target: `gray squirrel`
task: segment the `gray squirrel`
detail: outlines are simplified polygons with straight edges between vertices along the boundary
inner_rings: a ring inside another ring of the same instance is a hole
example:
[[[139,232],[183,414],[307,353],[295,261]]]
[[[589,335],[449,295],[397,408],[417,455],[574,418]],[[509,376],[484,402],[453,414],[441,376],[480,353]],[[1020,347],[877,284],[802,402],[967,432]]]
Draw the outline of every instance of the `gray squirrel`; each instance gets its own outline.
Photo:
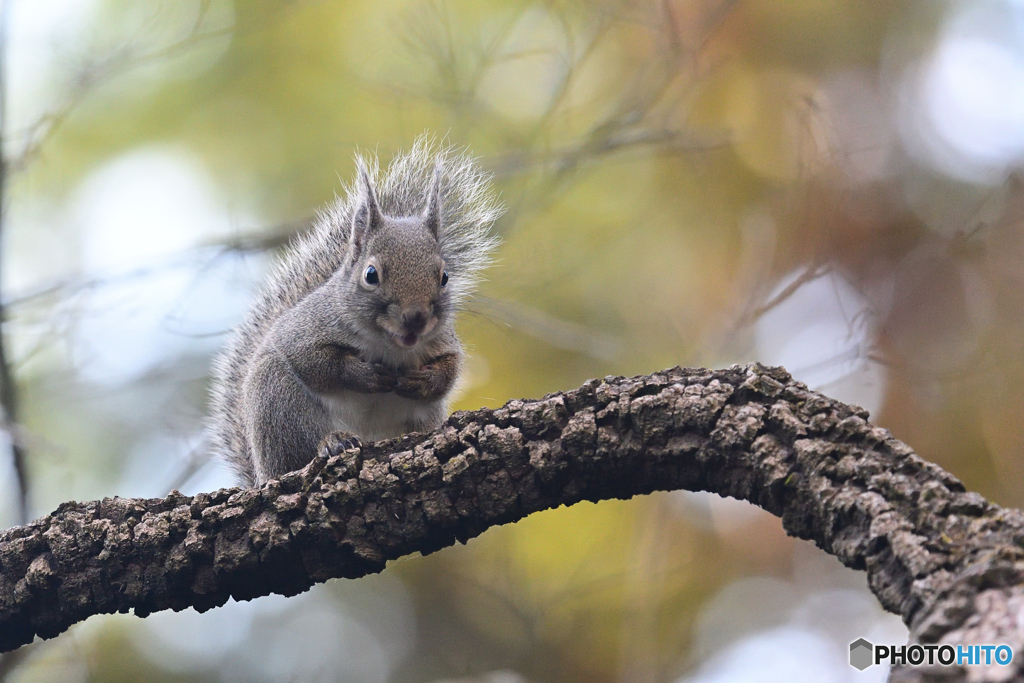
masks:
[[[359,176],[344,195],[319,214],[311,231],[290,247],[258,296],[249,314],[214,364],[208,434],[216,453],[228,461],[245,485],[259,485],[305,465],[319,454],[333,455],[364,440],[375,440],[437,428],[447,415],[447,399],[459,374],[463,353],[454,326],[454,316],[470,295],[497,242],[488,230],[501,211],[488,177],[470,157],[420,136],[410,151],[398,154],[382,174],[375,156],[355,158]]]

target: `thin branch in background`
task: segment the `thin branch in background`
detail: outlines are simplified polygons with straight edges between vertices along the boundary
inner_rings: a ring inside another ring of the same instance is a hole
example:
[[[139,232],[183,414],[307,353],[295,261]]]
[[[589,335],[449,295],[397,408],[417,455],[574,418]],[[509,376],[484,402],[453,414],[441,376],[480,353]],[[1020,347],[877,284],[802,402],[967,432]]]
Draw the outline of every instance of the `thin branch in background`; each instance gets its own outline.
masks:
[[[522,141],[528,151],[512,152],[490,164],[490,170],[498,177],[542,171],[544,182],[533,184],[516,202],[510,202],[509,210],[500,222],[507,226],[521,220],[524,213],[541,211],[563,194],[576,171],[617,152],[632,148],[658,153],[692,153],[719,149],[731,143],[730,136],[702,136],[680,124],[686,120],[687,103],[675,101],[691,99],[703,74],[700,61],[711,37],[718,30],[735,3],[730,0],[714,7],[702,23],[700,33],[689,47],[683,44],[673,21],[665,21],[661,14],[656,21],[641,21],[614,14],[602,18],[589,30],[587,42],[574,54],[566,54],[566,67],[535,127]],[[612,23],[617,20],[644,26],[664,48],[665,57],[639,70],[621,90],[609,112],[560,149],[529,151],[542,146],[541,142],[556,119],[572,113],[567,96],[579,70],[609,35]],[[569,46],[576,43],[570,24],[563,17],[562,26]],[[688,84],[681,97],[671,97],[681,76]],[[435,67],[443,77],[446,64],[436,62]]]
[[[17,395],[10,366],[7,359],[5,333],[7,314],[0,294],[0,410],[3,414],[3,429],[8,433],[12,463],[14,469],[17,505],[16,524],[25,524],[28,520],[28,484],[25,466],[25,454],[16,429],[17,411]],[[7,141],[6,128],[6,60],[8,41],[8,30],[11,0],[0,0],[0,247],[3,241],[3,228],[7,215],[5,205],[8,166],[4,147]],[[8,674],[16,669],[29,652],[31,646],[0,656],[0,681],[7,680]],[[0,267],[4,251],[0,248]]]
[[[235,24],[215,29],[202,30],[212,6],[212,0],[200,0],[196,18],[188,33],[179,40],[155,49],[150,47],[152,38],[144,35],[138,36],[102,55],[84,61],[78,66],[71,85],[62,102],[54,107],[20,132],[19,138],[23,141],[18,154],[11,154],[7,161],[7,171],[14,172],[24,170],[39,154],[46,144],[67,121],[78,107],[99,87],[142,66],[171,59],[212,40],[227,37],[237,38],[241,33]],[[288,0],[282,0],[276,9],[277,13],[286,11],[294,4]],[[14,138],[13,132],[8,131],[8,137]],[[5,5],[11,0],[0,0]]]
[[[7,216],[6,197],[11,174],[25,169],[38,154],[44,145],[65,122],[84,99],[98,86],[140,65],[170,58],[203,42],[231,34],[235,27],[205,32],[201,30],[211,3],[207,0],[202,1],[194,26],[182,40],[155,50],[140,50],[141,41],[120,48],[83,66],[78,72],[74,85],[62,103],[30,125],[20,136],[23,141],[20,151],[13,157],[9,156],[13,133],[9,128],[6,106],[7,93],[6,68],[10,9],[12,0],[0,0],[0,245],[2,243]],[[11,443],[11,453],[17,491],[17,524],[25,524],[29,515],[28,485],[24,440],[18,427],[19,403],[9,346],[5,343],[10,304],[0,293],[0,412],[2,416],[0,428],[6,432]],[[41,295],[60,289],[60,285],[46,289]]]
[[[740,317],[735,326],[737,328],[743,327],[757,320],[766,313],[788,299],[805,285],[822,277],[831,272],[831,265],[827,263],[819,263],[807,267],[802,273],[764,303],[749,310]]]
[[[179,268],[198,261],[206,261],[199,269],[206,271],[226,255],[258,254],[277,250],[310,228],[313,219],[304,219],[256,232],[246,232],[229,238],[206,242],[175,257],[155,263],[143,264],[129,271],[99,276],[71,278],[45,284],[35,289],[16,294],[3,303],[7,309],[21,308],[50,299],[58,299],[51,308],[59,308],[59,304],[104,287],[121,285],[151,277],[167,269]],[[600,360],[611,361],[621,357],[624,343],[620,337],[557,317],[541,310],[519,303],[499,300],[479,295],[465,309],[468,313],[481,316],[558,348],[587,355]],[[210,334],[219,335],[226,331],[218,331]]]
[[[512,152],[490,163],[487,169],[496,177],[501,178],[533,172],[539,167],[551,167],[559,177],[590,163],[597,162],[602,156],[632,148],[644,148],[653,149],[660,153],[685,153],[709,151],[727,146],[734,141],[729,137],[698,136],[667,128],[659,129],[625,130],[542,153]]]
[[[147,42],[143,39],[137,40],[136,44],[122,45],[108,53],[79,66],[73,85],[61,103],[26,128],[20,137],[24,140],[20,152],[7,161],[8,168],[15,172],[23,170],[37,157],[40,151],[82,103],[95,89],[140,66],[172,58],[206,42],[235,34],[234,25],[204,32],[200,30],[210,3],[204,3],[195,24],[185,37],[161,48],[147,50],[142,47]]]
[[[174,257],[157,263],[152,263],[119,273],[91,276],[66,278],[41,285],[37,288],[15,294],[8,299],[0,300],[5,308],[11,309],[25,306],[50,297],[68,299],[82,292],[134,279],[144,278],[164,269],[182,266],[212,252],[211,259],[215,260],[227,254],[251,254],[272,251],[285,246],[290,240],[308,230],[312,223],[312,217],[252,233],[248,232],[219,240],[205,242]]]
[[[500,300],[478,295],[465,307],[467,312],[484,316],[557,348],[586,355],[599,360],[614,361],[622,356],[624,344],[621,337],[558,318],[538,309],[514,302]]]
[[[189,451],[188,455],[184,457],[171,474],[166,478],[167,484],[163,487],[167,492],[183,489],[188,482],[214,458],[209,444],[205,439]]]
[[[0,408],[3,414],[3,427],[7,433],[11,444],[11,454],[15,477],[17,504],[17,524],[25,524],[28,520],[28,484],[25,461],[25,452],[16,428],[18,417],[18,396],[8,356],[5,334],[7,315],[0,295]],[[6,58],[11,0],[1,0],[0,5],[0,247],[2,246],[7,213],[5,203],[9,168],[4,148],[7,141],[6,88]],[[4,251],[0,248],[0,267]]]

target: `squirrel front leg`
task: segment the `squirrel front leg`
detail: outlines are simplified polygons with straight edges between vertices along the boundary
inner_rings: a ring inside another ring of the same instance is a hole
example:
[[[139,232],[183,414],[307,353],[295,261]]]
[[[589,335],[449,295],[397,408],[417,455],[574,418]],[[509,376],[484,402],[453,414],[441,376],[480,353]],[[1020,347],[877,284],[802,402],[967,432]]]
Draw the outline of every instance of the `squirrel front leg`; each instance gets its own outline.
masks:
[[[357,350],[342,345],[330,343],[309,344],[299,351],[287,354],[289,363],[295,372],[309,388],[318,393],[327,394],[341,390],[348,390],[368,394],[389,392],[395,389],[398,378],[393,370],[378,362],[367,361],[361,358]]]
[[[255,358],[241,388],[241,404],[243,408],[243,423],[249,445],[253,483],[259,485],[303,466],[315,457],[320,439],[331,430],[330,416],[324,404],[303,382],[279,354],[265,353]]]
[[[449,392],[457,377],[461,362],[460,354],[452,352],[440,355],[431,359],[425,364],[419,368],[407,371],[398,380],[394,390],[396,394],[404,398],[427,401],[440,399]]]
[[[303,466],[316,456],[323,440],[333,429],[328,411],[320,395],[345,389],[362,393],[378,393],[390,391],[396,386],[397,379],[394,373],[383,365],[362,360],[354,350],[335,344],[314,342],[302,346],[290,345],[283,348],[270,346],[257,355],[242,388],[242,403],[245,407],[245,426],[252,449],[252,461],[255,483],[260,484]]]

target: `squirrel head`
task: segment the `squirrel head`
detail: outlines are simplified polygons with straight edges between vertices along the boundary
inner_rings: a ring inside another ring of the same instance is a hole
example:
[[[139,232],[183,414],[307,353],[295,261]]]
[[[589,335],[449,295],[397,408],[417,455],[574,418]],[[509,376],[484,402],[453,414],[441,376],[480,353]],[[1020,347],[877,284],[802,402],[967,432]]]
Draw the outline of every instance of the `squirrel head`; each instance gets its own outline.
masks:
[[[451,316],[452,301],[448,289],[449,277],[440,246],[441,225],[440,178],[436,169],[425,199],[423,212],[419,215],[400,217],[387,216],[381,211],[375,190],[365,166],[359,165],[360,194],[353,216],[349,240],[351,305],[363,320],[362,331],[378,335],[398,348],[412,350],[443,328]]]

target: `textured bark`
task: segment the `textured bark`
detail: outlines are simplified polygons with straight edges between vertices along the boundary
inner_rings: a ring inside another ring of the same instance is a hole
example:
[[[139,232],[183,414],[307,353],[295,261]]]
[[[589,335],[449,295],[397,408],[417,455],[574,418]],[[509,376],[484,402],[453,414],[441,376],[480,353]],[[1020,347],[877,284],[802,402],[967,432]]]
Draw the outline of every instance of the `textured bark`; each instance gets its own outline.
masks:
[[[575,390],[532,401],[514,400],[499,409],[456,413],[437,431],[366,445],[330,459],[320,459],[259,489],[227,489],[191,497],[175,492],[163,499],[117,499],[61,505],[52,515],[0,534],[0,650],[11,650],[39,636],[49,639],[92,614],[134,611],[137,615],[192,606],[201,611],[223,604],[231,596],[242,601],[273,592],[292,595],[333,577],[357,577],[383,569],[387,561],[415,552],[430,553],[536,511],[582,501],[630,497],[658,490],[705,490],[749,501],[778,516],[789,534],[813,541],[852,568],[867,570],[870,587],[885,608],[902,615],[915,642],[1008,643],[1016,652],[1011,667],[895,671],[898,680],[1006,680],[1020,677],[1024,655],[1024,514],[992,504],[940,468],[917,457],[909,447],[866,421],[866,412],[811,391],[781,370],[754,365],[717,371],[677,368],[645,377],[592,380]]]

